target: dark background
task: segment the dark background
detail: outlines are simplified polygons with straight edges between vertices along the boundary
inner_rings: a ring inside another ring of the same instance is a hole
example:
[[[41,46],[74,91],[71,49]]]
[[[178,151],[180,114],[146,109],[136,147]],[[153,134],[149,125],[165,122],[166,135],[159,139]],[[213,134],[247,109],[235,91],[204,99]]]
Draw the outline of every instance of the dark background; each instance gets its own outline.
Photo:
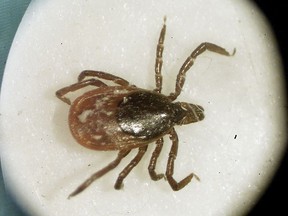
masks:
[[[288,203],[287,199],[288,189],[288,165],[287,148],[286,153],[279,169],[272,182],[267,190],[259,201],[249,214],[249,216],[268,214],[279,215],[288,215]],[[286,86],[287,84],[288,51],[288,26],[287,22],[288,14],[288,7],[286,1],[274,0],[249,0],[255,3],[264,14],[269,21],[272,28],[277,39],[280,52],[282,54],[286,80]],[[9,0],[0,0],[0,7],[8,7],[4,14],[2,9],[0,12],[0,40],[5,39],[6,43],[1,45],[0,68],[0,82],[1,82],[5,64],[10,47],[18,25],[30,1],[31,0],[10,0],[10,3],[15,2],[14,6],[10,7],[8,3]],[[5,191],[2,176],[2,171],[0,168],[0,216],[23,216],[25,215],[17,206]],[[8,25],[13,27],[5,28],[6,32],[2,32],[1,30],[4,25]],[[18,2],[19,6],[21,1],[21,8],[15,8]]]
[[[250,212],[249,216],[268,214],[277,215],[288,215],[288,201],[287,197],[288,191],[288,155],[287,146],[288,142],[286,140],[286,151],[285,156],[278,171],[269,187],[253,210]],[[287,79],[288,57],[288,26],[287,22],[288,16],[288,5],[286,1],[276,0],[255,0],[251,2],[256,3],[259,8],[266,16],[269,21],[278,42],[279,49],[283,59],[286,82],[286,95],[287,93]],[[286,110],[287,108],[287,97],[286,100]],[[287,118],[286,120],[286,127],[287,125]]]

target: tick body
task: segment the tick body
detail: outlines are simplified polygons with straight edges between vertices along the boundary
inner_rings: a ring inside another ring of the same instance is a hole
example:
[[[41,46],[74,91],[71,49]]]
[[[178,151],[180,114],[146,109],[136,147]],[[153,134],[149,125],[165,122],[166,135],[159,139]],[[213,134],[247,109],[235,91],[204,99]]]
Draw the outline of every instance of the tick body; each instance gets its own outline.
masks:
[[[132,149],[138,148],[138,153],[119,175],[114,186],[117,190],[123,186],[123,180],[138,163],[142,158],[146,151],[149,144],[155,143],[155,149],[150,160],[148,170],[152,180],[157,180],[161,179],[165,176],[172,189],[176,191],[181,189],[187,185],[191,180],[193,176],[199,180],[195,174],[191,173],[179,182],[175,180],[173,176],[174,170],[174,162],[176,158],[178,149],[178,136],[173,126],[189,124],[200,121],[204,119],[204,110],[202,106],[184,102],[175,102],[181,91],[185,82],[185,77],[186,73],[194,63],[195,59],[202,53],[207,50],[226,56],[234,55],[235,51],[230,55],[224,48],[217,45],[205,42],[199,45],[186,60],[180,69],[176,78],[175,91],[171,93],[167,96],[161,93],[162,87],[162,77],[161,73],[162,65],[162,56],[164,48],[164,42],[166,30],[166,18],[164,18],[164,23],[161,30],[156,51],[155,72],[155,78],[156,88],[152,90],[141,89],[121,78],[105,72],[88,70],[81,72],[76,83],[61,89],[56,92],[56,96],[64,102],[70,105],[69,118],[69,124],[71,132],[73,136],[79,144],[91,149],[108,151],[113,150],[118,151],[118,155],[116,159],[102,169],[93,174],[76,189],[69,197],[75,196],[84,190],[93,182],[117,166],[125,156],[129,154]],[[155,170],[158,157],[161,151],[164,142],[163,137],[168,134],[171,141],[171,149],[169,155],[165,174],[157,174]],[[78,97],[72,102],[65,96],[67,93],[76,91],[87,86],[95,86],[95,89],[87,92]],[[105,81],[113,82],[113,85],[107,85]]]

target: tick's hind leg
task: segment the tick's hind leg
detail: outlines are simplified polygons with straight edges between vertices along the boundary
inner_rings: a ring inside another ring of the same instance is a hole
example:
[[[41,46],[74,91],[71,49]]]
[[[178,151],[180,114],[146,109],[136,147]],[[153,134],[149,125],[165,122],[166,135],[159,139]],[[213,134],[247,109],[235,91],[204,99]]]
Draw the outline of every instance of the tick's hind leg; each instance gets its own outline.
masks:
[[[63,88],[57,91],[56,90],[56,95],[59,99],[68,104],[71,105],[71,102],[67,97],[63,96],[70,92],[73,92],[80,89],[90,85],[98,87],[102,87],[107,86],[106,84],[99,80],[93,79],[89,79],[71,85]]]
[[[177,156],[178,148],[178,137],[176,132],[174,128],[173,128],[170,133],[170,138],[172,142],[172,146],[170,151],[167,165],[166,172],[166,177],[170,185],[173,190],[177,191],[181,189],[187,185],[191,180],[193,177],[194,176],[197,180],[201,180],[196,175],[192,173],[183,179],[179,182],[178,182],[173,178],[174,170],[174,162]]]
[[[156,141],[156,147],[154,151],[150,160],[149,166],[148,169],[151,179],[155,181],[159,180],[164,177],[164,174],[157,174],[155,171],[157,160],[162,149],[163,145],[163,138],[161,138]]]
[[[119,152],[117,158],[105,167],[102,169],[98,171],[92,175],[85,181],[74,191],[69,195],[68,199],[80,193],[84,190],[92,183],[96,180],[104,175],[108,172],[116,167],[121,161],[131,150],[123,150]]]
[[[184,84],[186,72],[190,69],[197,57],[205,51],[207,50],[213,52],[223,55],[227,56],[231,56],[235,54],[236,50],[235,48],[232,54],[231,54],[223,48],[217,45],[212,43],[204,42],[205,43],[201,43],[191,54],[185,61],[180,69],[176,79],[175,92],[170,94],[169,97],[170,99],[175,100],[179,95],[180,94]]]
[[[129,84],[129,82],[128,81],[124,79],[113,75],[109,73],[98,71],[88,70],[84,70],[86,71],[83,71],[79,74],[78,79],[79,82],[83,80],[87,77],[95,77],[106,80],[111,81],[119,85],[124,86],[128,86]]]
[[[140,147],[137,154],[133,159],[123,170],[119,175],[115,183],[114,188],[117,189],[121,189],[121,188],[123,185],[123,181],[134,167],[137,165],[142,158],[146,151],[148,146],[146,145],[147,146]]]

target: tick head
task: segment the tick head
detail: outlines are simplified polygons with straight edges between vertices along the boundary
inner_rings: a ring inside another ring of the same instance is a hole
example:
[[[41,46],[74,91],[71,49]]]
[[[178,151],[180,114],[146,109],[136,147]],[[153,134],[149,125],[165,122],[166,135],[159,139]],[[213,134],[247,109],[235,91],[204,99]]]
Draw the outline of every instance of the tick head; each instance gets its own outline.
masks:
[[[200,121],[204,119],[204,109],[203,107],[199,105],[191,104],[183,102],[180,102],[179,104],[184,112],[184,116],[179,123],[179,125],[188,124]]]

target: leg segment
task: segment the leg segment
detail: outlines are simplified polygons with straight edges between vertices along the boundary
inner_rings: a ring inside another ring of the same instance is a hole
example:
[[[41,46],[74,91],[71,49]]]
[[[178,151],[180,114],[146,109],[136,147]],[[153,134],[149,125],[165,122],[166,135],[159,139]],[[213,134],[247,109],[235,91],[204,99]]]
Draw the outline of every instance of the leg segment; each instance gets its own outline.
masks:
[[[56,96],[61,100],[69,105],[71,105],[71,101],[67,98],[63,96],[70,92],[73,92],[80,89],[90,85],[98,87],[102,87],[107,86],[106,84],[99,80],[93,79],[89,79],[71,85],[63,88],[59,90],[56,92]]]
[[[123,170],[119,175],[115,183],[114,188],[117,189],[121,189],[121,188],[123,185],[123,181],[134,167],[137,165],[142,158],[146,151],[148,146],[146,145],[147,146],[140,147],[137,154],[133,159]]]
[[[162,87],[162,78],[161,71],[163,62],[162,58],[164,47],[164,42],[166,30],[166,26],[165,21],[166,23],[166,17],[164,17],[164,22],[160,35],[157,46],[156,53],[155,70],[155,76],[156,88],[154,91],[161,93]]]
[[[164,177],[164,174],[157,174],[155,171],[157,160],[162,149],[163,145],[163,138],[161,138],[156,141],[156,147],[154,151],[150,160],[149,166],[148,169],[151,179],[155,181],[159,180]]]
[[[98,171],[92,175],[85,181],[74,191],[69,195],[68,199],[80,193],[84,190],[92,183],[96,180],[104,175],[108,172],[116,167],[127,154],[129,154],[130,150],[121,150],[123,151],[119,151],[117,158],[105,167],[102,169]]]
[[[121,78],[105,72],[89,70],[84,70],[86,71],[82,71],[78,77],[78,80],[79,82],[83,80],[87,77],[96,77],[102,79],[111,81],[119,85],[124,86],[128,86],[129,84],[129,82],[124,79]]]
[[[192,173],[183,179],[179,182],[175,182],[177,181],[173,178],[174,170],[174,162],[176,158],[178,150],[178,137],[176,132],[174,128],[173,128],[170,133],[169,139],[170,138],[172,142],[172,146],[170,151],[167,165],[166,172],[166,177],[171,187],[174,191],[177,191],[181,189],[187,185],[191,180],[193,177],[194,176],[198,181],[199,179],[196,175]]]
[[[223,55],[227,56],[231,56],[235,54],[236,50],[235,48],[232,54],[231,54],[223,48],[217,45],[212,43],[204,42],[205,43],[201,43],[191,54],[186,60],[180,69],[176,80],[175,92],[170,94],[169,97],[170,99],[175,100],[179,95],[180,94],[184,84],[186,72],[190,69],[197,57],[205,51],[207,50],[213,52]]]

